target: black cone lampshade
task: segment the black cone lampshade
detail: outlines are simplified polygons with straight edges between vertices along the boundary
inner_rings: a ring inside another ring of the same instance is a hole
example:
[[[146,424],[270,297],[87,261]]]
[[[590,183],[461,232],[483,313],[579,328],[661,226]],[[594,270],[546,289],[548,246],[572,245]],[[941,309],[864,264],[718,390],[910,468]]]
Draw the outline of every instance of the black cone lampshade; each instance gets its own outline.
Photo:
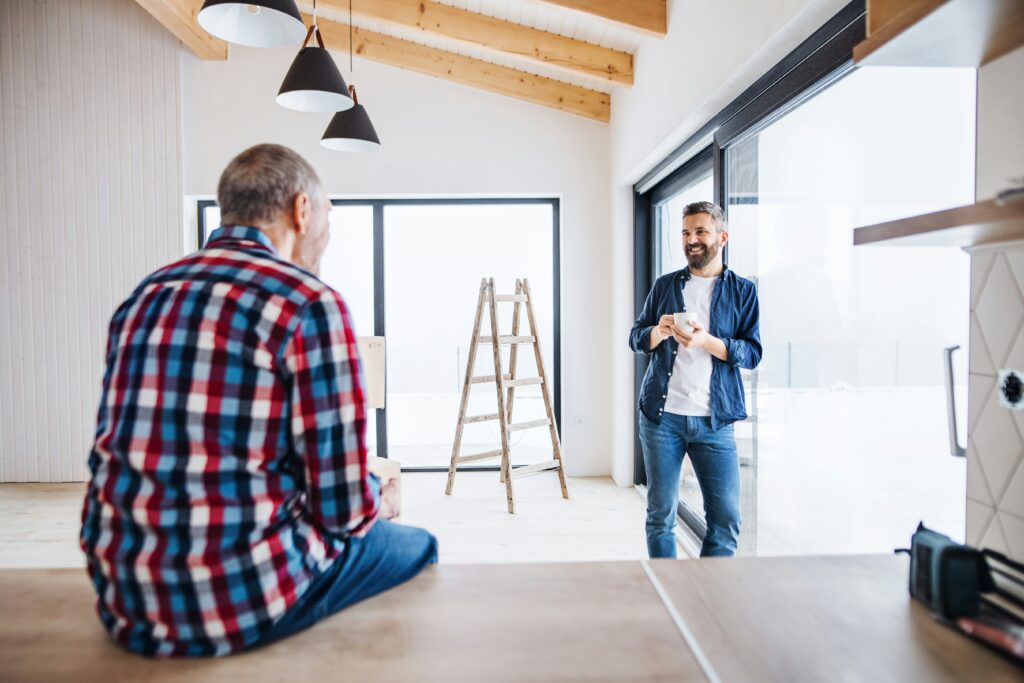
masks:
[[[276,99],[277,103],[289,109],[306,112],[337,112],[352,108],[354,103],[349,94],[349,90],[328,50],[321,47],[311,46],[302,48],[294,60],[282,84]]]
[[[354,106],[347,110],[336,113],[332,119],[321,140],[321,146],[332,150],[356,152],[376,150],[380,148],[380,141],[364,107],[358,103],[354,87],[350,87]]]
[[[205,0],[197,16],[198,23],[210,34],[232,43],[255,47],[279,47],[296,44],[302,37],[306,29],[294,0],[252,0],[246,3],[235,0]]]

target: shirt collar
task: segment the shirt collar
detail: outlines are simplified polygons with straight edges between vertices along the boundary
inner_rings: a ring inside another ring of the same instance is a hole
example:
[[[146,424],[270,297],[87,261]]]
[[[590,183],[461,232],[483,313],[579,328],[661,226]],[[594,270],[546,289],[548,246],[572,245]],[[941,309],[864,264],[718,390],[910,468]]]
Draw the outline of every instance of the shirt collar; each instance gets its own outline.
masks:
[[[260,229],[249,226],[231,225],[233,226],[223,226],[216,229],[209,235],[206,245],[207,248],[213,247],[215,242],[241,242],[250,244],[244,246],[255,246],[266,250],[275,256],[279,256],[279,252],[268,236]],[[217,244],[218,247],[229,247],[235,245]]]
[[[689,266],[687,266],[679,271],[678,278],[683,281],[688,281],[692,277],[691,275]],[[723,270],[719,277],[727,278],[730,276],[731,272],[727,264],[723,263]]]

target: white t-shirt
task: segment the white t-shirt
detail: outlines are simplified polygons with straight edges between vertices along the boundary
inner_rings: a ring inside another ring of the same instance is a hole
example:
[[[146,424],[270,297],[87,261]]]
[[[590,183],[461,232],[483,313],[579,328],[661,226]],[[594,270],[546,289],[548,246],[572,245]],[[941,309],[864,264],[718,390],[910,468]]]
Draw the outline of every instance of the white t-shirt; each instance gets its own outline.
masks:
[[[710,416],[710,398],[709,394],[712,369],[712,357],[706,350],[694,348],[688,349],[678,344],[674,362],[669,379],[664,411],[672,414],[691,416]],[[699,324],[706,329],[709,329],[711,300],[717,277],[706,278],[692,275],[683,288],[683,294],[686,310],[694,314]]]

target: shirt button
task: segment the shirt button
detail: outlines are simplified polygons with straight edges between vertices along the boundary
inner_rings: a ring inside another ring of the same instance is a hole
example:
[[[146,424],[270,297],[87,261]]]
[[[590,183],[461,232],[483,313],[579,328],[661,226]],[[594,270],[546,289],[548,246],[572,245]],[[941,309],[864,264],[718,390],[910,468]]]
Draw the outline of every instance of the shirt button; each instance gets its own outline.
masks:
[[[663,395],[663,399],[667,398],[667,395]]]

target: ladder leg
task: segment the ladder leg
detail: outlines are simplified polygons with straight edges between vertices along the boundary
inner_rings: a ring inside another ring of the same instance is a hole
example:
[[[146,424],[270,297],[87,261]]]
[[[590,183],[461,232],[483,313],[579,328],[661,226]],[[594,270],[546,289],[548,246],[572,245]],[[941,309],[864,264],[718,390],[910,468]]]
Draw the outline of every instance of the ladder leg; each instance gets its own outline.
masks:
[[[514,513],[514,501],[510,459],[508,416],[505,405],[503,386],[500,381],[503,375],[498,328],[497,313],[493,277],[488,282],[487,300],[489,305],[491,317],[491,329],[493,340],[492,344],[496,379],[495,385],[498,404],[498,410],[502,449],[502,468],[506,490],[508,510],[510,514]]]
[[[544,366],[540,344],[540,339],[532,305],[532,295],[529,288],[528,280],[524,278],[522,282],[523,292],[526,296],[526,306],[531,332],[534,338],[533,344],[537,369],[542,381],[540,385],[544,404],[550,424],[549,429],[554,457],[558,461],[559,465],[557,469],[563,498],[569,498],[559,437],[553,409],[550,397],[549,384]]]
[[[515,380],[517,375],[517,358],[518,344],[512,344],[510,350],[509,374],[511,380]],[[513,418],[513,406],[515,391],[515,386],[513,385],[508,387],[507,392],[506,404],[507,410],[507,422],[511,425]],[[520,302],[516,301],[513,306],[512,333],[513,336],[518,336],[520,327]],[[515,295],[522,295],[522,288],[521,281],[517,279],[516,282]],[[503,468],[500,477],[500,481],[504,483],[506,474]]]
[[[460,452],[463,429],[468,403],[472,374],[474,369],[479,338],[481,321],[487,283],[486,279],[482,279],[478,296],[478,301],[470,347],[456,431],[448,475],[445,493],[451,495]]]

